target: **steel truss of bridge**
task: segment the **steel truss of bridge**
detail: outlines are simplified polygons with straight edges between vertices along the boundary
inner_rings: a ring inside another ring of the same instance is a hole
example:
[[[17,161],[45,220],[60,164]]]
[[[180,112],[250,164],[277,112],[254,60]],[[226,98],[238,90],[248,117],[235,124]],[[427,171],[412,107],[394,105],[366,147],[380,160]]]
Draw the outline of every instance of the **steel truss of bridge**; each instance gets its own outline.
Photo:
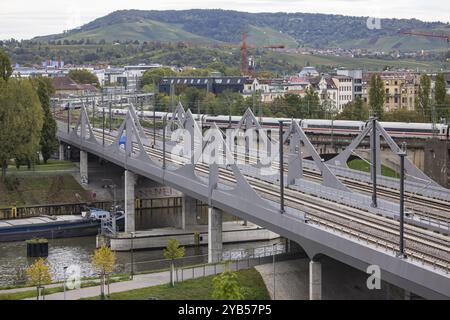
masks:
[[[256,158],[256,165],[203,163],[200,156],[193,155],[193,161],[187,164],[172,153],[175,145],[165,139],[156,139],[154,145],[139,121],[134,107],[130,106],[123,122],[117,130],[106,133],[92,128],[85,105],[74,128],[58,120],[58,136],[60,141],[102,158],[144,177],[174,188],[213,207],[253,222],[300,244],[313,261],[325,255],[364,271],[371,265],[380,267],[382,279],[426,298],[450,298],[450,263],[449,212],[443,212],[443,218],[410,215],[405,217],[405,255],[399,255],[399,203],[379,198],[375,207],[370,195],[350,189],[341,179],[370,182],[370,176],[346,168],[346,160],[367,134],[376,135],[372,149],[379,152],[379,136],[383,136],[395,153],[402,151],[375,120],[341,154],[327,162],[323,161],[297,122],[292,122],[282,136],[284,142],[289,143],[287,170],[283,170],[283,175],[262,175]],[[404,190],[432,201],[450,204],[450,191],[437,185],[405,158],[406,181]],[[203,137],[202,129],[193,117],[190,110],[185,111],[181,103],[167,123],[184,128],[193,136],[200,133]],[[238,127],[262,129],[259,123],[251,111],[247,110]],[[399,180],[378,176],[378,183],[386,188],[398,189]],[[321,175],[320,184],[305,178],[305,168]],[[222,156],[227,157],[238,157],[223,140]],[[301,158],[301,148],[306,148],[312,157],[312,162]],[[284,205],[284,211],[279,209],[282,201]],[[120,139],[125,136],[124,148]],[[374,168],[381,166],[376,160]],[[279,192],[284,189],[283,200]],[[280,167],[280,162],[270,165]],[[280,180],[285,182],[281,188]],[[205,145],[211,141],[204,141]]]

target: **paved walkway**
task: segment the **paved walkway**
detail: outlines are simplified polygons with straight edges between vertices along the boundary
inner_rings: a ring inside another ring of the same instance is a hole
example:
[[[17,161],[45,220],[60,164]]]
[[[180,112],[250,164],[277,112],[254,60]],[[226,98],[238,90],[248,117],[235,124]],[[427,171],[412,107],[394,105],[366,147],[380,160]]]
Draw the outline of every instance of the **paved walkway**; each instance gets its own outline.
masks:
[[[120,292],[143,288],[170,283],[170,271],[166,271],[162,272],[140,275],[135,275],[133,280],[113,283],[110,284],[110,293]],[[181,274],[181,270],[178,270],[178,278],[181,282],[182,277],[185,280],[194,278],[198,278],[219,273],[223,271],[223,266],[221,265],[213,266],[215,265],[207,265],[209,266],[195,268],[193,273],[192,268],[183,271],[183,277]],[[100,286],[89,287],[66,291],[66,300],[77,300],[83,298],[95,297],[100,295]],[[64,300],[64,295],[63,291],[58,293],[50,294],[45,296],[45,300]],[[27,300],[34,300],[37,298],[28,298]],[[107,292],[107,287],[105,289]]]
[[[275,300],[309,300],[309,267],[307,259],[299,259],[297,260],[292,260],[276,262],[275,269],[276,274],[275,293]],[[261,275],[270,295],[271,299],[273,299],[273,264],[256,265],[255,268]]]
[[[163,272],[143,275],[136,275],[133,280],[128,281],[118,282],[110,284],[110,293],[121,292],[136,289],[165,284],[170,282],[170,274],[167,270],[167,272]],[[66,300],[77,300],[83,298],[95,297],[100,295],[100,286],[93,286],[89,287],[66,291]],[[64,300],[64,295],[63,291],[58,293],[50,294],[45,296],[45,300]],[[24,299],[27,300],[35,300],[35,298]],[[107,294],[107,285],[105,287],[106,292]]]

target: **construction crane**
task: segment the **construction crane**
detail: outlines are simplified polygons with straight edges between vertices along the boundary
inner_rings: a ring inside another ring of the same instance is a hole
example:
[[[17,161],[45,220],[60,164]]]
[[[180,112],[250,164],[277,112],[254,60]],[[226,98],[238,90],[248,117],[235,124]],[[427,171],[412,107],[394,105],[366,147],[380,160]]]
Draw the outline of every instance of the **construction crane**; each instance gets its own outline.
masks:
[[[241,73],[244,75],[248,75],[249,73],[248,63],[247,56],[248,49],[253,49],[257,48],[264,49],[284,49],[286,45],[280,44],[262,46],[248,45],[247,42],[247,34],[244,30],[244,32],[242,32],[242,41],[241,45],[232,44],[228,44],[220,45],[220,47],[233,48],[240,48],[241,52]]]
[[[248,67],[247,54],[247,49],[249,48],[253,49],[259,47],[257,47],[253,45],[247,45],[247,35],[245,31],[242,34],[241,55],[241,71],[243,75],[245,75],[249,73]],[[274,45],[268,45],[260,47],[259,48],[268,49],[283,49],[286,47],[282,44],[278,44]]]
[[[247,53],[247,49],[250,48],[254,49],[259,47],[253,46],[255,45],[247,45],[247,35],[245,31],[242,34],[241,55],[241,71],[243,75],[247,75],[249,72],[248,68]],[[268,45],[260,47],[259,48],[269,49],[283,49],[286,47],[285,46],[281,44],[276,44],[278,45]]]
[[[418,31],[402,31],[399,33],[403,34],[412,35],[429,37],[442,38],[447,40],[447,43],[450,43],[450,35],[445,34],[428,32]]]
[[[407,31],[403,30],[399,32],[399,33],[407,35],[422,36],[427,37],[431,37],[445,39],[447,40],[447,47],[449,47],[450,41],[450,36],[449,34],[439,33],[428,32],[420,31],[411,31],[413,30]],[[447,57],[446,61],[450,61],[450,58]]]

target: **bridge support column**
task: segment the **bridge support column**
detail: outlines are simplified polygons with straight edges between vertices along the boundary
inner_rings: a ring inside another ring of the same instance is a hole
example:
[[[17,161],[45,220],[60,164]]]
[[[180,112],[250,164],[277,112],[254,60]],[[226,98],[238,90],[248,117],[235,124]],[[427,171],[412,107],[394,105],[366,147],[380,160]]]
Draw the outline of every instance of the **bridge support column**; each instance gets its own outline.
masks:
[[[309,292],[310,300],[321,300],[322,298],[322,282],[321,267],[321,263],[316,261],[311,260],[309,264]]]
[[[60,143],[59,146],[59,160],[64,160],[64,144]]]
[[[193,225],[197,224],[197,200],[184,194],[183,193],[182,202],[182,212],[180,224],[177,226],[184,230],[185,229],[187,225]]]
[[[222,257],[222,211],[219,209],[213,207],[209,207],[208,210],[208,262],[213,263],[221,261]]]
[[[87,185],[88,183],[88,154],[86,151],[80,150],[80,176],[81,184],[83,184]]]
[[[124,181],[125,189],[124,191],[125,195],[124,199],[125,203],[125,227],[124,231],[129,233],[135,231],[135,191],[136,175],[132,172],[128,170],[125,170],[124,175]]]

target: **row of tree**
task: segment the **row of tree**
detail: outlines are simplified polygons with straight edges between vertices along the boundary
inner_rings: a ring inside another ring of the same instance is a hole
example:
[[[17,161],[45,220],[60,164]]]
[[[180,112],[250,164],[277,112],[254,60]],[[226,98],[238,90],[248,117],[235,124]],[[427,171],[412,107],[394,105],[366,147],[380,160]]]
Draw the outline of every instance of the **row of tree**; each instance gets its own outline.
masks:
[[[12,73],[10,59],[0,50],[0,162],[2,169],[2,177],[5,177],[9,161],[14,158],[17,165],[25,163],[30,167],[34,163],[38,161],[40,153],[45,163],[57,149],[58,143],[56,137],[56,123],[50,111],[50,96],[53,91],[50,80],[43,78],[39,78],[31,80],[11,78]]]
[[[432,92],[431,85],[431,78],[425,74],[421,75],[419,87],[415,101],[415,108],[412,112],[402,109],[387,113],[385,113],[385,102],[387,97],[384,82],[379,75],[373,75],[369,84],[369,106],[372,113],[376,114],[380,119],[390,121],[412,121],[429,122],[436,121],[442,118],[448,118],[450,115],[450,98],[446,92],[446,82],[444,74],[441,73],[436,76],[434,92]],[[349,106],[350,109],[355,108],[355,104]]]
[[[214,289],[212,293],[212,298],[222,300],[240,300],[244,299],[244,295],[241,289],[237,278],[237,274],[226,268],[225,271],[218,275],[212,280]],[[100,295],[101,299],[105,299],[105,286],[108,286],[108,296],[109,294],[109,278],[115,267],[116,263],[116,254],[108,247],[104,243],[102,246],[94,251],[92,258],[92,265],[99,271],[100,279]],[[37,290],[37,299],[39,299],[39,288],[52,282],[52,275],[49,267],[43,258],[38,258],[26,271],[30,285],[36,286]],[[184,256],[185,252],[185,248],[181,246],[178,240],[174,239],[169,239],[167,246],[164,250],[164,256],[171,261],[171,285],[174,286],[174,268],[175,260]]]

